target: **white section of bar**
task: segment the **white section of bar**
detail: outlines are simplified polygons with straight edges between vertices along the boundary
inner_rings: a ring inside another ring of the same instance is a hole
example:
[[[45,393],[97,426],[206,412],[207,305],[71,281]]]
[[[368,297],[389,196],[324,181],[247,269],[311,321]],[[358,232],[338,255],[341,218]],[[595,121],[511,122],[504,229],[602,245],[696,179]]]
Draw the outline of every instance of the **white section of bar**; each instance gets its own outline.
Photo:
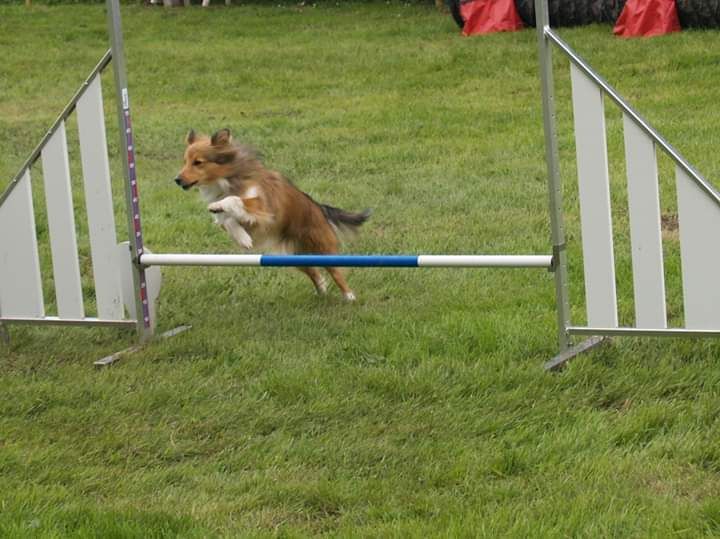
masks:
[[[84,312],[76,236],[73,204],[71,190],[65,123],[61,122],[58,128],[41,152],[47,212],[58,313],[59,318],[84,318]]]
[[[687,174],[682,168],[677,167],[676,171],[679,225],[685,317],[685,327],[692,329],[720,329],[720,211],[714,202]]]
[[[635,325],[639,328],[663,328],[667,326],[660,210],[659,190],[656,155],[654,141],[625,113],[623,117],[628,186],[628,200],[636,319]]]
[[[79,99],[77,105],[77,116],[87,215],[98,316],[104,319],[119,320],[123,318],[123,303],[120,279],[114,261],[117,240],[113,206],[100,75],[97,75],[89,84],[86,91]]]
[[[549,268],[552,266],[552,256],[546,255],[420,255],[418,258],[418,267],[425,267],[523,267],[530,268],[534,267]]]
[[[140,258],[142,264],[148,266],[260,266],[260,262],[262,255],[257,255],[253,254],[247,255],[219,254],[157,254],[143,253]]]
[[[0,317],[19,317],[42,318],[44,314],[44,306],[31,187],[30,173],[27,169],[13,190],[0,206]]]
[[[573,64],[571,64],[571,75],[578,176],[587,315],[589,325],[614,327],[618,325],[614,259],[605,124],[603,97],[601,89]]]

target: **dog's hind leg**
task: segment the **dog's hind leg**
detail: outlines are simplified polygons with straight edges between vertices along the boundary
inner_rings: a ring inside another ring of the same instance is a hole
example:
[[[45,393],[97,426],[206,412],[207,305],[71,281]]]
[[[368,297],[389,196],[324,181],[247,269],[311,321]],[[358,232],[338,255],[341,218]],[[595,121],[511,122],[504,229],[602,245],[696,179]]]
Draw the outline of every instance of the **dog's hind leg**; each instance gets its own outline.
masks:
[[[324,277],[317,268],[311,267],[298,267],[297,269],[306,274],[310,278],[314,285],[318,295],[322,295],[326,294],[327,290],[327,284]]]
[[[345,300],[350,301],[355,301],[356,297],[354,293],[350,288],[347,283],[342,272],[339,268],[333,267],[328,267],[326,269],[342,292]]]

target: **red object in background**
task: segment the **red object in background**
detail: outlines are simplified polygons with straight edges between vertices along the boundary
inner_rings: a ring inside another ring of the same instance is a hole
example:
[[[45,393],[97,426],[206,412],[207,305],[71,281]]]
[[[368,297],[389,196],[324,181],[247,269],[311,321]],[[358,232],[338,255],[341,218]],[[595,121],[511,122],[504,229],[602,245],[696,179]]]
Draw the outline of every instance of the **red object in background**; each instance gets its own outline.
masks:
[[[521,29],[524,25],[517,12],[514,0],[471,0],[460,5],[460,12],[465,23],[462,32],[465,36],[505,31],[515,31]]]
[[[613,30],[614,34],[623,37],[647,37],[661,35],[682,30],[681,29],[675,0],[628,0],[616,22]]]

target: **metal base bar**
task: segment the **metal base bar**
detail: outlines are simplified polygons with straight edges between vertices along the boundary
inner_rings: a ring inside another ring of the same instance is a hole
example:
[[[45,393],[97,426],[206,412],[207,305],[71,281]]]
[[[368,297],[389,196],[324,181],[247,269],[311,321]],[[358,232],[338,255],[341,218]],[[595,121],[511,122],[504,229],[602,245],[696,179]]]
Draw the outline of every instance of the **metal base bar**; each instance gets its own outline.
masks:
[[[276,267],[410,267],[483,267],[552,268],[553,262],[551,255],[261,255],[249,254],[245,255],[223,254],[153,254],[145,253],[140,256],[140,263],[145,266],[253,266]]]
[[[122,357],[129,354],[136,352],[143,348],[144,344],[139,344],[94,361],[94,365],[98,367],[103,367],[111,365]],[[171,337],[188,330],[193,327],[189,325],[183,325],[164,332],[159,337],[164,339]]]
[[[544,370],[555,370],[564,367],[565,364],[576,356],[604,342],[608,338],[600,336],[595,336],[562,352],[549,361],[544,364]]]
[[[720,330],[711,330],[676,328],[648,329],[642,328],[630,328],[626,327],[616,328],[599,328],[577,327],[567,327],[567,333],[572,335],[617,336],[635,336],[639,337],[644,336],[667,337],[720,337]]]
[[[94,318],[86,318],[72,319],[47,316],[42,318],[20,317],[0,317],[0,323],[5,324],[25,324],[48,325],[83,326],[99,326],[122,327],[135,327],[137,323],[133,320],[110,320]]]

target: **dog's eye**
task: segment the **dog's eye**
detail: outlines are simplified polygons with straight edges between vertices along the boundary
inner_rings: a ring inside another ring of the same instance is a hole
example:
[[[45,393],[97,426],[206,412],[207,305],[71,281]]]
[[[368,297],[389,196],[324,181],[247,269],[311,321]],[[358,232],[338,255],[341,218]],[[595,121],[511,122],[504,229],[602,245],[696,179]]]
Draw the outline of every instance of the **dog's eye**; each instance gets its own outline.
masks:
[[[193,162],[193,166],[199,166],[203,164],[203,161],[199,160],[194,160]]]

